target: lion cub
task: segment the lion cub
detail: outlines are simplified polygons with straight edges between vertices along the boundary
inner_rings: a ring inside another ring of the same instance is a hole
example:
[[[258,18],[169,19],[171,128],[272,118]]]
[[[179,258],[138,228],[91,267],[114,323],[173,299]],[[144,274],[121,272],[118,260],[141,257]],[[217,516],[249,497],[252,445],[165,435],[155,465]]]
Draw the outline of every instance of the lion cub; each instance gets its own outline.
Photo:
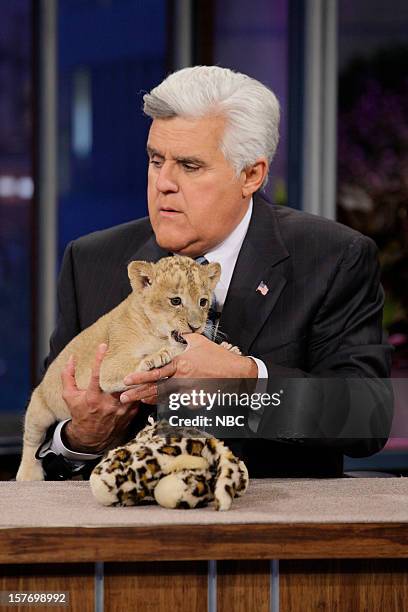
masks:
[[[122,379],[134,370],[145,371],[165,365],[186,349],[186,343],[181,334],[194,332],[202,333],[206,323],[213,291],[220,277],[221,267],[219,263],[210,263],[204,266],[187,257],[176,256],[161,259],[157,264],[134,260],[127,268],[132,290],[131,294],[114,309],[103,316],[73,339],[50,365],[40,385],[34,390],[25,417],[23,454],[16,480],[44,480],[41,462],[35,458],[35,452],[43,441],[48,427],[56,420],[63,420],[71,416],[62,396],[61,372],[71,354],[76,359],[76,381],[79,388],[87,388],[97,348],[102,343],[106,343],[108,348],[101,365],[100,386],[103,391],[110,393],[126,390]],[[236,348],[225,344],[230,351]]]

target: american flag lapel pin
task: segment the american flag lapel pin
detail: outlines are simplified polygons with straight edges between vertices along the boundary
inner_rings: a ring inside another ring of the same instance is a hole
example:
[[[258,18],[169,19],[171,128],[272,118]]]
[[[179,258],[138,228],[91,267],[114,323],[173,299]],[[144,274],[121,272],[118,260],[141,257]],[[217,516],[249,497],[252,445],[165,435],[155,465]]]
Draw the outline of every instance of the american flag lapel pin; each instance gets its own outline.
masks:
[[[261,281],[256,290],[258,292],[263,296],[266,296],[269,290],[268,286],[262,281]]]

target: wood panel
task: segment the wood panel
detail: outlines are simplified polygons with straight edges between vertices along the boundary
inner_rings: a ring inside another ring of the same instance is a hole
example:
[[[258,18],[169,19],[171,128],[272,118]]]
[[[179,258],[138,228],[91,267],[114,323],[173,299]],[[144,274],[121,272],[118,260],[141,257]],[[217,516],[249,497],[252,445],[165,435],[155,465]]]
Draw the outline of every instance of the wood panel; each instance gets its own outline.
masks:
[[[247,612],[251,611],[262,612],[269,612],[270,608],[270,561],[244,560],[239,561],[217,561],[217,612]]]
[[[47,606],[43,609],[76,612],[94,612],[94,564],[54,564],[16,565],[0,566],[0,591],[37,592],[60,592],[65,591],[69,592],[69,606]],[[39,611],[42,607],[25,605],[23,606],[1,606],[1,611],[22,612]]]
[[[65,527],[0,529],[0,563],[29,563],[111,561],[143,561],[229,559],[354,558],[388,558],[393,557],[408,558],[408,523],[339,523],[281,524],[265,524],[171,525],[148,527],[119,527],[93,528]]]
[[[179,612],[207,612],[207,562],[184,562],[175,561],[171,562],[105,563],[104,570],[104,608],[110,612],[121,612],[133,610],[140,612],[168,612],[172,610]]]
[[[342,560],[280,561],[280,612],[301,612],[318,610],[320,612],[402,612],[408,609],[408,561],[404,559],[372,560],[351,560]]]

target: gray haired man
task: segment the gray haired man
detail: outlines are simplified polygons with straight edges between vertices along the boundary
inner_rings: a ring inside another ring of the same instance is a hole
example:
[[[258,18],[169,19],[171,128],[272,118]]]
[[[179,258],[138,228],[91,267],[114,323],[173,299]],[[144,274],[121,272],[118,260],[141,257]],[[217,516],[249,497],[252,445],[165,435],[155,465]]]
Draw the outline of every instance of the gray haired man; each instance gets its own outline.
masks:
[[[140,385],[119,395],[104,394],[98,386],[98,370],[106,347],[101,346],[96,356],[94,374],[87,390],[77,388],[73,363],[68,363],[63,373],[64,397],[73,418],[50,428],[46,440],[38,452],[48,479],[68,478],[77,471],[86,477],[102,452],[121,436],[130,436],[142,426],[157,400],[157,381],[164,377],[191,378],[264,378],[270,392],[275,392],[274,380],[283,378],[342,377],[377,379],[389,376],[389,348],[383,344],[381,327],[383,299],[375,245],[371,240],[340,224],[291,209],[268,204],[261,195],[278,142],[279,106],[275,96],[266,86],[248,76],[218,67],[197,66],[173,73],[144,97],[144,111],[152,120],[147,144],[149,217],[81,238],[67,246],[59,282],[59,316],[47,364],[54,359],[70,339],[124,299],[129,291],[125,264],[132,259],[157,260],[170,252],[220,262],[223,274],[215,292],[220,328],[243,352],[242,356],[229,353],[202,335],[188,334],[188,349],[163,368],[144,373],[129,372],[125,384]],[[363,434],[356,440],[302,440],[302,444],[285,440],[252,439],[236,441],[234,449],[247,463],[252,476],[340,476],[345,452],[355,457],[376,452],[384,445],[391,424],[392,408],[390,402],[373,398],[357,417]],[[292,419],[293,431],[310,423],[330,423],[330,431],[340,432],[355,407],[310,403],[292,414],[289,410],[283,417]],[[380,434],[371,435],[370,424],[379,423]]]

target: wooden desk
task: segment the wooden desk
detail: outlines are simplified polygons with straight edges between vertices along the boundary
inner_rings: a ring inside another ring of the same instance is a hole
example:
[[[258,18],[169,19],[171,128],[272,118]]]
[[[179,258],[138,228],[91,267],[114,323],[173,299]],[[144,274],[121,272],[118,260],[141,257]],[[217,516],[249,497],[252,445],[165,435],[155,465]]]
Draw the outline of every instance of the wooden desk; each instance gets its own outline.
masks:
[[[0,482],[0,591],[70,591],[70,605],[60,610],[95,611],[176,611],[262,612],[272,611],[404,612],[408,607],[408,479],[382,479],[294,480],[253,480],[246,496],[235,501],[231,512],[218,513],[211,509],[167,511],[156,506],[132,508],[102,508],[94,502],[87,482],[30,483]],[[26,606],[9,610],[30,610]]]

